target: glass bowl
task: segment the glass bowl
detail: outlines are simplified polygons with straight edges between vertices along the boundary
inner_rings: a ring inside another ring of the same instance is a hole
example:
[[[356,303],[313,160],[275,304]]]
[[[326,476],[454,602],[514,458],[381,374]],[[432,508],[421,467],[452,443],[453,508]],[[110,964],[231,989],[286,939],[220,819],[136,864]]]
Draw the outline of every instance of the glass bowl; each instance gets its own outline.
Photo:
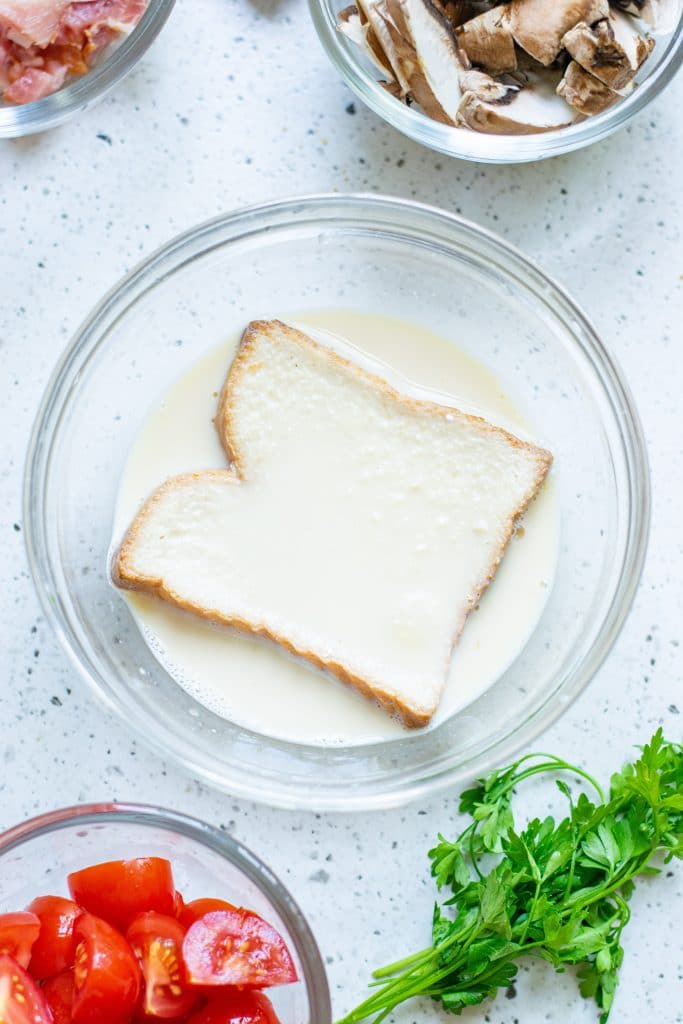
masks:
[[[174,6],[176,0],[149,0],[146,10],[138,24],[127,36],[105,48],[90,70],[84,75],[70,78],[62,88],[53,94],[31,103],[20,105],[4,103],[0,100],[0,139],[24,136],[44,131],[60,124],[93,105],[122,80],[140,60],[162,29]]]
[[[102,700],[141,736],[206,782],[240,796],[289,807],[342,810],[396,805],[449,785],[506,759],[559,716],[596,673],[624,622],[641,573],[649,518],[649,478],[641,427],[622,374],[583,313],[557,285],[507,243],[460,218],[431,207],[388,197],[331,195],[279,201],[219,217],[171,241],[116,285],[82,325],[53,375],[37,417],[28,453],[24,513],[30,566],[46,615],[71,659]],[[107,562],[119,479],[131,447],[157,397],[202,355],[254,319],[324,308],[384,312],[457,339],[460,347],[494,370],[505,390],[534,423],[537,439],[556,454],[554,474],[561,517],[557,570],[542,616],[524,649],[495,684],[464,710],[432,730],[407,733],[395,741],[347,747],[322,747],[271,739],[216,716],[179,687],[152,655],[119,591],[109,582]]]
[[[171,861],[176,884],[187,900],[208,896],[221,898],[257,911],[282,934],[294,959],[300,982],[268,991],[282,1024],[331,1024],[331,1004],[325,970],[314,938],[298,906],[274,874],[251,852],[222,831],[200,821],[175,812],[146,806],[102,803],[62,809],[34,818],[0,834],[0,913],[24,909],[37,895],[68,895],[67,876],[70,872],[103,861],[158,855]]]
[[[393,97],[378,83],[376,70],[362,55],[356,45],[336,29],[339,13],[345,6],[344,0],[309,0],[311,15],[321,42],[336,70],[360,99],[392,126],[416,142],[447,155],[477,162],[507,164],[536,161],[574,151],[604,139],[623,126],[657,96],[671,80],[683,63],[683,10],[675,30],[670,36],[658,37],[657,45],[638,78],[638,87],[629,95],[604,112],[573,126],[533,135],[496,136],[441,124],[429,118],[418,110],[409,108]]]

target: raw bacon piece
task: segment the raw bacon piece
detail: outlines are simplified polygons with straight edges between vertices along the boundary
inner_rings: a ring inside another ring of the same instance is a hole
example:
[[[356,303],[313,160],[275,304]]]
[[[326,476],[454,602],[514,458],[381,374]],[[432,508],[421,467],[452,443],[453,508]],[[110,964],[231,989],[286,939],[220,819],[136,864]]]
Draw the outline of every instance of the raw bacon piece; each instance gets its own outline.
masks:
[[[44,69],[29,67],[4,91],[4,99],[19,104],[31,102],[42,98],[58,90],[63,85],[69,67],[54,61],[48,61]]]
[[[0,34],[26,47],[36,45],[43,48],[55,39],[64,13],[70,5],[70,0],[18,0],[0,0]]]
[[[11,83],[10,74],[10,70],[14,62],[12,54],[12,44],[7,40],[0,37],[0,93]]]
[[[83,0],[69,4],[62,18],[60,36],[81,36],[85,33],[93,33],[101,27],[111,28],[121,32],[130,31],[140,19],[146,7],[147,0]]]

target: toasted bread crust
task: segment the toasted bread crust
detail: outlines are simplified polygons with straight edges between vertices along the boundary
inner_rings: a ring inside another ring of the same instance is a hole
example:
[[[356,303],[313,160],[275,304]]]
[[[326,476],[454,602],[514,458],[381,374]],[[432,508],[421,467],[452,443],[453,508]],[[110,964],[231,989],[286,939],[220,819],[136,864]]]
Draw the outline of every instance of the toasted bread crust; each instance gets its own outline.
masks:
[[[529,451],[536,458],[537,472],[533,482],[514,513],[509,528],[498,549],[495,557],[475,588],[466,611],[457,625],[452,639],[451,654],[459,639],[469,614],[477,605],[487,587],[494,577],[514,532],[517,520],[523,515],[541,487],[553,461],[551,453],[520,439],[483,419],[450,407],[404,395],[380,378],[286,324],[276,321],[252,321],[245,330],[221,391],[215,422],[219,438],[230,464],[228,469],[185,473],[168,480],[153,492],[141,508],[125,535],[112,563],[112,581],[120,588],[148,593],[197,616],[251,635],[262,637],[274,642],[289,652],[330,673],[342,682],[351,686],[409,728],[419,728],[428,724],[437,708],[422,709],[406,703],[377,680],[358,675],[341,662],[321,657],[316,651],[301,647],[266,623],[256,623],[189,601],[166,584],[163,579],[141,575],[134,567],[134,551],[142,527],[167,492],[201,480],[211,479],[241,486],[245,478],[245,460],[236,441],[234,398],[236,387],[243,374],[254,371],[249,354],[259,338],[265,334],[277,343],[278,335],[287,337],[291,343],[302,345],[320,353],[331,362],[409,410],[476,424],[479,428],[499,436],[512,446]]]

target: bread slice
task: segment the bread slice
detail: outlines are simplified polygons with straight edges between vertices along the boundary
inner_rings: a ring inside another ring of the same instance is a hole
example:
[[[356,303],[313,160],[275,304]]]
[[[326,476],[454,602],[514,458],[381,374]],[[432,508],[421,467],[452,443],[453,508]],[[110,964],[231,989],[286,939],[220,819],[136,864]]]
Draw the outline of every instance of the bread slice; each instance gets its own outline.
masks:
[[[412,727],[426,725],[439,705],[453,649],[468,615],[495,574],[516,522],[542,485],[553,456],[476,417],[396,391],[390,384],[282,322],[252,322],[245,331],[220,397],[216,426],[230,464],[228,469],[186,473],[164,483],[147,501],[130,527],[115,559],[113,576],[119,586],[148,592],[197,615],[270,639],[343,680]]]

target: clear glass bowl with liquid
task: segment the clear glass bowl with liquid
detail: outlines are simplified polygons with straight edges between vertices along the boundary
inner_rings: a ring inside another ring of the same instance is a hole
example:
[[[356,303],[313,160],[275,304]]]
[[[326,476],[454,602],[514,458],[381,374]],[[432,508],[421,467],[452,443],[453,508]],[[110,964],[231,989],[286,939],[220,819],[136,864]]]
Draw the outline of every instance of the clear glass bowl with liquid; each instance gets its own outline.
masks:
[[[174,758],[195,776],[229,793],[284,806],[320,810],[383,807],[419,798],[506,760],[562,714],[595,674],[609,652],[627,615],[642,569],[649,522],[649,474],[640,423],[622,373],[580,309],[562,289],[506,242],[456,216],[394,197],[331,195],[279,201],[216,218],[171,241],[115,286],[81,326],[52,377],[36,420],[27,461],[24,514],[30,567],[45,611],[70,659],[101,700],[159,752]],[[557,569],[544,610],[527,644],[488,691],[440,726],[381,743],[325,747],[276,739],[221,718],[190,697],[157,662],[107,572],[117,487],[130,450],[155,400],[202,356],[251,320],[327,307],[393,315],[447,337],[497,375],[507,393],[541,430],[543,443],[555,454],[554,475],[561,520]]]

